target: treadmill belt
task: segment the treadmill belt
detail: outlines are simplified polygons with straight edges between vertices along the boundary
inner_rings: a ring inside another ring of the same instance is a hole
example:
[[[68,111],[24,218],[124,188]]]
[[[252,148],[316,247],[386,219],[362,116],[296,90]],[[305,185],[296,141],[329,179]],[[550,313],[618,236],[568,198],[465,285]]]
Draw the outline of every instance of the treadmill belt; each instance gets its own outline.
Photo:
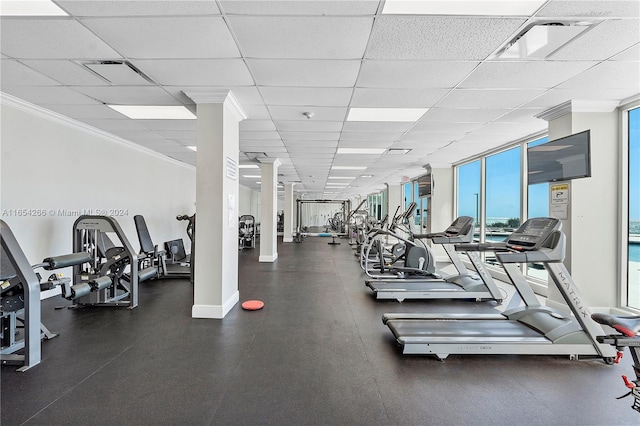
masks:
[[[389,320],[387,324],[397,339],[405,341],[418,340],[422,342],[448,342],[454,340],[467,341],[476,339],[486,341],[525,340],[536,339],[543,341],[549,341],[543,335],[531,328],[519,322],[507,320],[429,320],[425,321],[419,320]]]

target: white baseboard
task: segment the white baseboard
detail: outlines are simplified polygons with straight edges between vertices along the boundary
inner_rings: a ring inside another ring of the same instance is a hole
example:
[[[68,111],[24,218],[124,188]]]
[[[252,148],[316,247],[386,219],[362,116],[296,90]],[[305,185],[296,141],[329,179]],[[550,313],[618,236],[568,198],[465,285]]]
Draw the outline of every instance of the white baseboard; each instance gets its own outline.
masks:
[[[287,243],[288,242],[293,242],[293,238],[291,237],[283,237],[283,242]]]
[[[193,305],[192,310],[192,318],[222,319],[223,319],[230,310],[238,303],[239,299],[239,292],[237,291],[221,305]]]
[[[274,262],[278,257],[278,253],[273,254],[275,255],[260,255],[259,258],[259,262]]]

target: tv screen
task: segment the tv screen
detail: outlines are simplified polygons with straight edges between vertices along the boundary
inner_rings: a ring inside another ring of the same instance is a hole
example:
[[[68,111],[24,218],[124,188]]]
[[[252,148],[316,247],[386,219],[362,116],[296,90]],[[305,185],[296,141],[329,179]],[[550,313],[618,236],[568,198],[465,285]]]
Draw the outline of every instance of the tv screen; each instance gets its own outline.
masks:
[[[419,197],[427,197],[431,196],[432,192],[432,178],[430,173],[425,175],[418,177],[417,181],[418,183],[418,193]]]
[[[528,183],[532,184],[568,180],[591,176],[590,161],[590,130],[582,132],[548,142],[543,144],[528,148],[527,152],[528,158]]]

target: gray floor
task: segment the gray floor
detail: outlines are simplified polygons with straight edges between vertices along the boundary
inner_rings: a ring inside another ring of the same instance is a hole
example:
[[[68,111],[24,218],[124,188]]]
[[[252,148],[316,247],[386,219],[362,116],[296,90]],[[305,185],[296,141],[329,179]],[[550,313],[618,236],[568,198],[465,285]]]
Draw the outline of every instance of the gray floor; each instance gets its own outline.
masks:
[[[192,288],[186,279],[141,284],[140,306],[134,310],[101,308],[74,310],[53,308],[67,303],[59,298],[43,302],[44,323],[61,336],[43,343],[43,363],[24,373],[14,372],[14,367],[2,366],[2,424],[105,424],[249,425],[254,424],[375,425],[412,424],[423,425],[460,424],[497,425],[532,424],[589,425],[640,424],[640,414],[630,409],[631,399],[615,400],[626,391],[619,375],[632,373],[628,357],[614,367],[597,360],[571,361],[563,357],[531,356],[451,356],[443,363],[431,357],[402,356],[381,317],[384,312],[423,311],[494,311],[492,303],[448,302],[389,302],[373,300],[347,241],[338,246],[327,245],[329,239],[308,237],[302,244],[279,244],[279,259],[274,264],[257,263],[258,249],[240,251],[240,300],[261,299],[266,303],[263,311],[247,312],[237,306],[222,320],[191,319]]]

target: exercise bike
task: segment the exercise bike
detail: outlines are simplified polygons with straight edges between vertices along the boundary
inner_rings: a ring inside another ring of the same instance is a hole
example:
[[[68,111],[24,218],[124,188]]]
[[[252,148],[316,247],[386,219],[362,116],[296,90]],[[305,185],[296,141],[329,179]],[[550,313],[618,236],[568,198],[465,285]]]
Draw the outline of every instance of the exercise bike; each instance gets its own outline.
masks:
[[[619,333],[610,335],[597,336],[598,343],[606,343],[615,346],[618,352],[616,357],[614,363],[618,363],[622,357],[624,348],[628,348],[632,357],[635,376],[635,380],[631,380],[625,375],[621,375],[625,385],[631,391],[615,399],[621,399],[631,395],[633,398],[632,408],[640,413],[640,316],[618,316],[607,314],[596,313],[591,316],[594,321],[614,328]]]

